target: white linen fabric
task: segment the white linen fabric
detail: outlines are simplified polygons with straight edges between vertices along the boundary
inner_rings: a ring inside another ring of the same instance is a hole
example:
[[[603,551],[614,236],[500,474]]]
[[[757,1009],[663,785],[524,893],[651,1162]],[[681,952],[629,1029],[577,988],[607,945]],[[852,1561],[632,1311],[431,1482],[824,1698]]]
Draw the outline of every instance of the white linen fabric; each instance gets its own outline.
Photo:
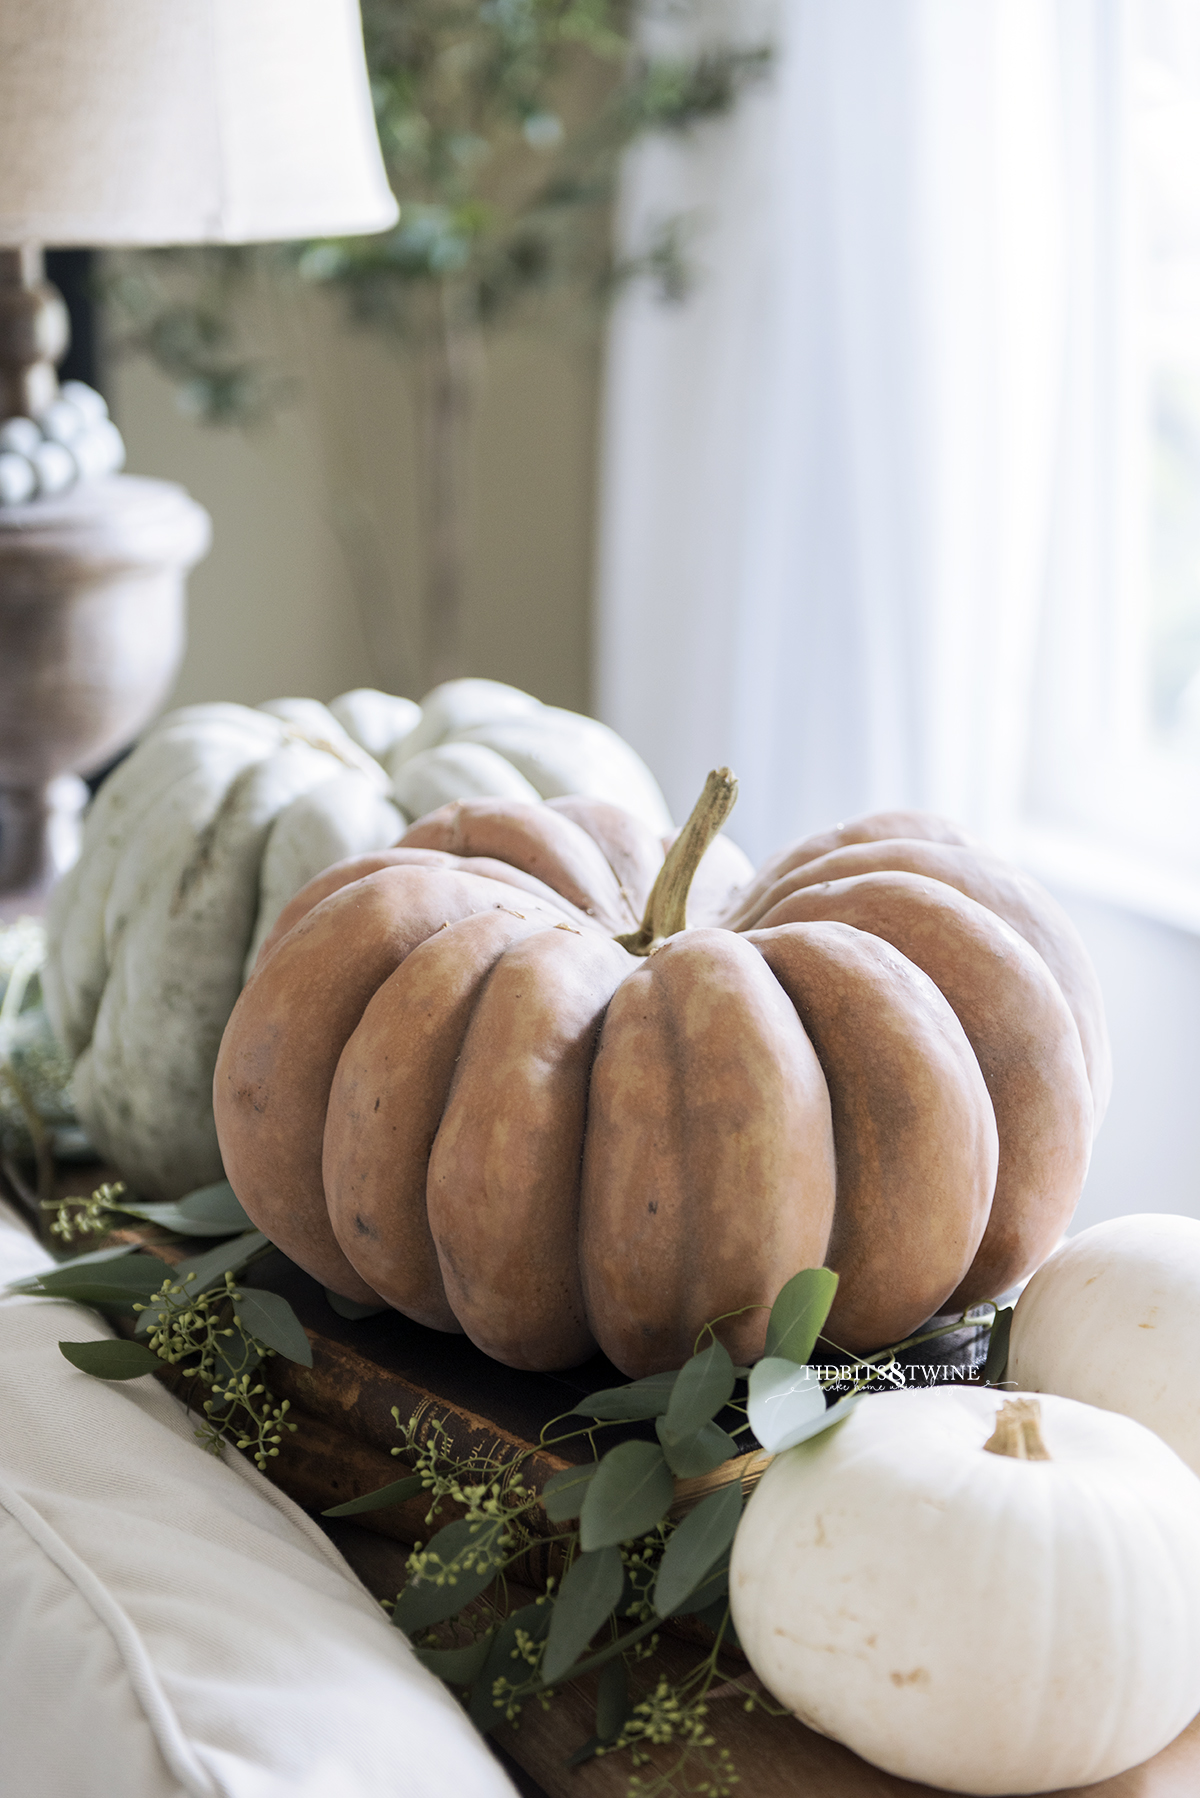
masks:
[[[64,1302],[11,1296],[0,1301],[0,1794],[7,1798],[288,1798],[512,1798],[512,1787],[445,1688],[425,1671],[318,1527],[232,1449],[215,1458],[199,1448],[185,1409],[153,1379],[111,1385],[78,1372],[59,1354],[58,1340],[98,1340],[110,1333],[94,1313]],[[18,1219],[0,1203],[0,1286],[51,1264]]]
[[[1021,796],[1059,450],[1071,229],[1064,197],[1072,189],[1062,100],[1084,8],[1065,0],[706,0],[704,29],[776,46],[772,76],[723,122],[639,149],[629,162],[620,228],[624,248],[636,248],[665,217],[690,216],[698,286],[682,308],[633,292],[613,317],[607,380],[597,651],[599,712],[655,767],[676,816],[686,815],[709,767],[726,761],[742,781],[730,834],[756,859],[789,838],[865,810],[900,804],[946,812],[1002,843]]]

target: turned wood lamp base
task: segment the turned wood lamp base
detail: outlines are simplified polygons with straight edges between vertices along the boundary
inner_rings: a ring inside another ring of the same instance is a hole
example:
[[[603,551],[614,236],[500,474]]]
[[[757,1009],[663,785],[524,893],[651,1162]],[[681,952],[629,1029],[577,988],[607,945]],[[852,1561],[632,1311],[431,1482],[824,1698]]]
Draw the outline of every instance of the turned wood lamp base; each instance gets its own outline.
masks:
[[[210,522],[204,510],[172,483],[118,475],[79,483],[62,495],[0,507],[0,895],[46,886],[74,857],[85,790],[79,777],[103,767],[154,715],[171,689],[185,645],[184,583],[187,572],[209,548]],[[60,296],[43,278],[39,249],[0,250],[0,418],[40,415],[57,393],[54,366],[67,344],[66,316]]]

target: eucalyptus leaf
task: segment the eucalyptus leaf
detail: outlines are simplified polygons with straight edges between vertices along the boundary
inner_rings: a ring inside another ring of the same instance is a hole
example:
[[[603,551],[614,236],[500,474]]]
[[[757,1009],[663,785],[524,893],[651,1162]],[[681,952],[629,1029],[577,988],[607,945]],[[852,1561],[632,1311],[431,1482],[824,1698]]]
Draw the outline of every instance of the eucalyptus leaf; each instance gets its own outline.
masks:
[[[667,1411],[678,1376],[674,1370],[651,1375],[625,1385],[596,1392],[581,1400],[573,1409],[573,1414],[595,1418],[602,1421],[636,1421],[661,1416]]]
[[[766,1357],[787,1359],[799,1365],[807,1362],[830,1311],[837,1288],[838,1276],[828,1268],[804,1269],[788,1281],[776,1298],[769,1317],[765,1348]]]
[[[706,1474],[738,1453],[738,1444],[712,1421],[686,1435],[674,1437],[668,1428],[669,1418],[659,1418],[656,1423],[656,1430],[670,1469],[677,1478],[694,1478]]]
[[[553,1607],[549,1601],[543,1600],[520,1608],[505,1619],[494,1636],[487,1660],[472,1685],[468,1710],[472,1721],[482,1733],[487,1734],[505,1720],[505,1701],[496,1702],[494,1690],[496,1681],[503,1677],[517,1685],[532,1671],[528,1663],[514,1657],[518,1652],[517,1637],[519,1632],[533,1644],[540,1643],[548,1634]]]
[[[75,1269],[83,1266],[101,1263],[123,1258],[132,1254],[144,1252],[139,1242],[123,1242],[69,1257],[61,1266]],[[36,1281],[38,1275],[28,1277],[32,1281]],[[26,1281],[18,1283],[25,1286]]]
[[[201,1255],[182,1260],[174,1270],[176,1279],[183,1280],[190,1274],[196,1275],[191,1287],[198,1293],[222,1283],[227,1272],[236,1274],[251,1258],[270,1245],[266,1234],[256,1230],[251,1230]]]
[[[356,1515],[392,1507],[420,1494],[425,1490],[421,1474],[412,1474],[403,1479],[390,1483],[375,1491],[321,1512],[323,1516],[335,1518]]]
[[[440,1564],[423,1577],[410,1578],[396,1600],[392,1622],[410,1636],[457,1613],[491,1585],[502,1557],[487,1549],[484,1539],[494,1531],[490,1523],[460,1519],[439,1530],[424,1551],[439,1557]]]
[[[548,1517],[552,1522],[565,1522],[579,1516],[587,1490],[598,1469],[599,1463],[595,1462],[567,1469],[554,1475],[546,1482],[542,1492],[542,1503]]]
[[[195,1236],[230,1236],[253,1228],[252,1222],[238,1201],[229,1182],[222,1181],[192,1192],[179,1201],[153,1202],[119,1202],[120,1212],[150,1221],[179,1234]]]
[[[1012,1306],[998,1311],[992,1324],[982,1378],[986,1385],[997,1385],[1003,1381],[1006,1372],[1009,1353],[1009,1343],[1014,1312]]]
[[[255,1255],[270,1244],[262,1232],[252,1231],[222,1244],[202,1255],[186,1259],[164,1272],[169,1273],[173,1284],[184,1286],[189,1296],[196,1297],[223,1284],[225,1273],[237,1273]],[[166,1307],[156,1304],[140,1314],[137,1328],[139,1334],[148,1331],[160,1321]]]
[[[728,1584],[729,1558],[726,1554],[705,1579],[703,1584],[685,1598],[679,1605],[673,1615],[680,1616],[703,1615],[719,1604],[725,1604],[728,1600]]]
[[[415,1648],[414,1652],[418,1661],[446,1684],[459,1688],[472,1685],[482,1670],[488,1658],[495,1632],[490,1632],[464,1647],[444,1649]]]
[[[570,1755],[566,1763],[568,1767],[578,1766],[593,1758],[599,1749],[613,1742],[619,1735],[632,1709],[626,1666],[622,1658],[618,1655],[601,1666],[597,1681],[596,1732]]]
[[[327,1287],[324,1291],[326,1300],[336,1314],[349,1321],[359,1321],[366,1318],[378,1315],[391,1309],[386,1303],[368,1304],[347,1299]]]
[[[792,1384],[779,1374],[772,1376],[771,1370],[787,1364],[763,1362],[758,1363],[750,1382],[749,1416],[754,1433],[764,1448],[771,1454],[780,1453],[840,1424],[857,1405],[862,1394],[853,1394],[827,1408],[816,1384],[797,1380],[796,1375],[816,1370],[791,1368]],[[757,1391],[754,1379],[762,1372]]]
[[[664,1518],[674,1497],[673,1480],[661,1447],[644,1442],[630,1441],[617,1445],[602,1458],[584,1496],[580,1517],[580,1541],[585,1553],[646,1534]]]
[[[104,1309],[110,1307],[127,1310],[136,1302],[147,1300],[159,1289],[172,1270],[156,1258],[140,1254],[131,1257],[112,1259],[100,1264],[90,1262],[82,1266],[72,1263],[48,1271],[14,1289],[35,1295],[63,1298]]]
[[[705,1498],[682,1519],[667,1543],[654,1586],[653,1600],[655,1611],[664,1618],[676,1613],[681,1605],[703,1586],[715,1564],[731,1545],[743,1511],[743,1494],[740,1480],[731,1482]]]
[[[73,1298],[77,1292],[91,1292],[101,1288],[134,1297],[155,1292],[170,1274],[172,1269],[156,1257],[140,1254],[133,1257],[114,1258],[100,1264],[84,1264],[68,1263],[37,1276],[37,1290],[46,1295]]]
[[[300,1322],[288,1301],[276,1293],[250,1288],[241,1288],[235,1312],[243,1327],[255,1338],[292,1362],[308,1367],[313,1365],[311,1344]]]
[[[598,1679],[596,1722],[597,1733],[602,1743],[610,1742],[620,1734],[632,1708],[629,1692],[627,1670],[623,1660],[619,1657],[607,1663],[599,1672]]]
[[[541,1670],[543,1683],[552,1684],[579,1659],[596,1632],[611,1615],[620,1598],[624,1585],[624,1565],[618,1548],[610,1546],[580,1555],[572,1562],[555,1597]]]
[[[120,1339],[80,1342],[59,1342],[60,1353],[75,1367],[88,1374],[102,1379],[120,1381],[142,1377],[160,1369],[165,1364],[150,1349],[141,1344]]]
[[[748,1415],[754,1435],[768,1452],[775,1453],[790,1445],[792,1431],[823,1415],[826,1408],[825,1396],[817,1369],[778,1357],[766,1357],[753,1368],[749,1382]]]
[[[695,1434],[724,1408],[732,1395],[736,1382],[731,1356],[721,1342],[713,1340],[709,1346],[691,1358],[678,1372],[663,1421],[673,1438],[678,1439]]]

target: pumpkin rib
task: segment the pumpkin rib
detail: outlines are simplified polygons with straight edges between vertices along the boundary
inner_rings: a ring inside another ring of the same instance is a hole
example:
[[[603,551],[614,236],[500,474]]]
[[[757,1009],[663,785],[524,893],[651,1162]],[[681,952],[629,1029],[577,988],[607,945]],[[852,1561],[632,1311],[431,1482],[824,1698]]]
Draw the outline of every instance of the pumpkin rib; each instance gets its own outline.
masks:
[[[47,922],[52,947],[41,979],[56,1033],[72,1056],[80,1055],[91,1037],[109,969],[109,943],[105,925],[111,888],[122,872],[128,834],[138,833],[176,781],[196,774],[200,759],[189,731],[172,716],[153,725],[142,743],[153,741],[153,751],[140,749],[126,758],[102,785],[85,816],[80,857],[55,885],[49,898]],[[241,768],[269,755],[279,744],[278,726],[260,714],[230,707],[239,717],[214,719],[204,759],[212,766],[212,785],[231,780]],[[153,841],[156,855],[161,857],[161,841],[156,832]]]
[[[259,951],[286,905],[316,874],[336,862],[373,851],[397,838],[409,821],[405,813],[354,769],[344,767],[297,797],[279,812],[270,830],[260,865],[258,903],[254,932],[243,962],[242,984],[254,968]]]
[[[753,905],[736,911],[725,920],[729,929],[748,930],[777,904],[802,888],[864,873],[905,872],[937,879],[977,901],[1013,927],[1043,958],[1060,987],[1078,1027],[1094,1105],[1094,1131],[1098,1129],[1108,1104],[1112,1082],[1111,1054],[1098,979],[1081,938],[1067,913],[1039,883],[986,851],[965,845],[917,839],[888,839],[843,846],[786,873]]]
[[[418,944],[446,924],[487,909],[517,913],[512,888],[473,874],[394,865],[340,889],[311,910],[258,967],[238,1000],[223,1039],[214,1078],[213,1102],[226,1173],[244,1207],[276,1245],[329,1288],[364,1303],[377,1296],[348,1261],[329,1220],[321,1173],[324,1128],[329,1094],[340,1055],[375,990]],[[557,922],[561,913],[521,895],[518,914]],[[303,1016],[306,1052],[297,1055],[289,1033],[297,1015]]]
[[[560,811],[551,811],[548,806],[512,800],[464,800],[441,807],[413,825],[396,847],[441,849],[462,857],[491,856],[539,879],[612,935],[628,926],[627,903],[622,900],[619,882],[602,849],[584,829]]]
[[[762,913],[755,910],[759,900],[777,882],[792,872],[833,851],[853,845],[870,843],[881,840],[914,839],[968,846],[973,842],[948,820],[935,814],[917,811],[888,811],[869,814],[807,837],[784,847],[758,870],[753,883],[736,896],[736,911],[717,920],[725,928],[738,928],[733,919],[762,922]]]
[[[1034,1270],[1057,1243],[1077,1204],[1087,1170],[1092,1137],[1092,1100],[1078,1030],[1059,987],[1040,956],[1010,926],[978,902],[941,882],[908,873],[867,873],[797,891],[766,914],[761,926],[834,919],[880,936],[930,976],[960,1020],[983,1073],[994,1108],[1000,1148],[996,1190],[988,1225],[971,1269],[947,1302],[952,1309],[996,1296]]]
[[[579,1198],[589,1083],[600,1026],[613,993],[635,964],[634,958],[604,936],[552,929],[533,934],[498,957],[471,1015],[446,1108],[429,1157],[427,1189],[428,1218],[449,1302],[466,1333],[483,1351],[512,1367],[546,1369],[575,1366],[596,1350],[584,1305],[579,1263]]]
[[[882,939],[841,922],[789,924],[748,935],[794,1006],[816,1052],[830,1091],[837,1170],[836,1211],[825,1264],[839,1274],[839,1287],[825,1332],[829,1340],[858,1354],[902,1339],[940,1310],[967,1273],[980,1246],[993,1202],[999,1151],[994,1111],[980,1067],[956,1014],[931,979]]]
[[[440,1125],[471,1014],[498,959],[515,944],[545,927],[545,917],[521,918],[508,911],[490,910],[465,917],[419,942],[375,992],[343,1048],[331,1085],[323,1133],[322,1172],[332,1230],[349,1261],[389,1305],[428,1327],[461,1334],[462,1327],[446,1295],[425,1203],[430,1151]]]
[[[489,857],[465,857],[434,849],[395,847],[341,860],[323,871],[298,892],[284,909],[260,947],[255,965],[264,960],[289,931],[323,899],[355,881],[388,868],[406,866],[435,868],[447,872],[461,872],[499,881],[549,905],[584,929],[596,930],[595,921],[542,881],[518,868]]]
[[[323,759],[310,746],[293,742],[241,767],[231,778],[214,784],[210,770],[197,770],[172,784],[148,815],[139,853],[124,857],[105,906],[108,971],[87,1050],[77,1066],[76,1099],[95,1147],[142,1193],[184,1193],[191,1189],[198,1168],[209,1182],[220,1178],[222,1163],[208,1096],[219,1039],[240,987],[241,965],[253,928],[263,844],[280,801],[304,788]]]
[[[641,819],[606,801],[571,795],[555,797],[545,801],[546,808],[565,816],[585,831],[599,847],[609,864],[633,923],[640,921],[662,859],[661,842]]]
[[[754,947],[724,931],[698,929],[670,938],[625,979],[609,1004],[593,1069],[584,1155],[579,1252],[591,1331],[610,1360],[630,1377],[679,1366],[692,1353],[697,1334],[708,1321],[742,1306],[755,1308],[721,1323],[718,1333],[737,1362],[762,1354],[768,1307],[791,1274],[824,1260],[833,1219],[835,1179],[830,1101],[820,1065],[792,1005]]]

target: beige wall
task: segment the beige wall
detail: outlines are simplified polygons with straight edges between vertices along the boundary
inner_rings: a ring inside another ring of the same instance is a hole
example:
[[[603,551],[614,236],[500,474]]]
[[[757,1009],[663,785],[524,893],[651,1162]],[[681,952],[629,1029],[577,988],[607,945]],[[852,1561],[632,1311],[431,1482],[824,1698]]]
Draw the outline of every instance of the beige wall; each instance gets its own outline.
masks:
[[[300,376],[300,400],[251,433],[196,424],[180,414],[167,381],[138,359],[118,361],[106,383],[128,447],[128,470],[179,480],[213,514],[215,547],[190,581],[190,644],[172,704],[217,699],[253,702],[290,693],[326,698],[358,684],[419,696],[417,607],[419,591],[418,476],[408,378],[402,357],[374,336],[345,328],[336,304],[323,295],[274,306],[270,345],[280,370]],[[464,627],[468,671],[527,688],[551,703],[587,710],[598,357],[588,348],[514,333],[496,341],[489,357],[475,466],[476,522]]]

